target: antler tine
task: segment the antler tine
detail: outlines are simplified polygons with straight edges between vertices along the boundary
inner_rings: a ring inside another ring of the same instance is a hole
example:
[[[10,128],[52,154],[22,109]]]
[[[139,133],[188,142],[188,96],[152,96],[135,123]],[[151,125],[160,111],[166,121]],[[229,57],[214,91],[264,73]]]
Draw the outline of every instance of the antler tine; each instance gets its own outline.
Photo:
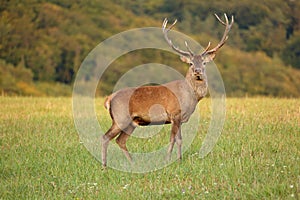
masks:
[[[231,23],[229,25],[229,21],[227,16],[225,12],[224,14],[225,20],[225,22],[219,18],[219,17],[216,13],[215,15],[219,22],[225,26],[226,26],[224,33],[221,40],[220,41],[216,47],[210,50],[208,50],[210,45],[210,43],[208,46],[204,51],[202,54],[207,54],[214,53],[225,44],[225,43],[228,38],[228,34],[234,22],[234,18],[232,15],[231,19]]]
[[[191,55],[194,55],[194,53],[189,46],[187,42],[188,41],[185,41],[185,45],[187,49]]]
[[[172,25],[169,26],[168,30],[171,30],[177,22],[177,20],[176,18]]]
[[[211,43],[210,40],[207,46],[204,50],[202,54],[204,54],[207,50],[208,52],[209,47],[210,48]]]
[[[168,22],[167,18],[165,18],[162,25],[162,28],[164,31]]]
[[[224,21],[220,19],[218,15],[216,13],[214,14],[215,16],[218,20],[220,22],[224,25],[226,26],[226,23]],[[228,21],[228,19],[226,13],[224,13],[225,19],[227,23]]]
[[[174,50],[180,54],[184,56],[189,56],[193,55],[193,54],[189,47],[187,45],[188,51],[189,52],[181,50],[177,47],[174,46],[172,42],[168,37],[168,35],[167,35],[170,30],[174,27],[177,21],[177,19],[173,22],[174,23],[170,25],[168,29],[167,26],[168,21],[167,18],[165,18],[162,26],[162,29],[165,39],[169,45],[170,46],[171,46],[173,50]]]
[[[168,22],[167,18],[165,18],[162,26],[163,30],[165,30]],[[173,23],[166,31],[169,32],[177,22],[177,19],[175,19],[175,21]]]

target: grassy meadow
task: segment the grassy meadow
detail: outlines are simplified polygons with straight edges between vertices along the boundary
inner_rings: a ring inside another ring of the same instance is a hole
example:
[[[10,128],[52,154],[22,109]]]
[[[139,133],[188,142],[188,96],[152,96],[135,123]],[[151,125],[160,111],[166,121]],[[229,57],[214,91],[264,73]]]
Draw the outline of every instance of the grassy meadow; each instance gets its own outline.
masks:
[[[222,134],[212,152],[202,160],[198,154],[210,120],[210,99],[205,99],[200,102],[200,130],[190,148],[185,152],[181,163],[176,162],[171,165],[160,170],[149,173],[137,174],[123,172],[108,168],[104,170],[101,165],[86,149],[80,141],[73,122],[71,98],[50,98],[0,97],[0,199],[300,199],[300,99],[252,98],[226,98],[226,120]],[[103,106],[103,99],[96,99],[97,113],[106,113],[98,116],[100,123],[105,123],[107,129],[110,125],[109,117]],[[128,143],[129,150],[135,151],[146,142],[141,139],[129,138]],[[155,140],[162,140],[166,144],[169,139],[169,129],[165,128]],[[159,142],[153,141],[147,143],[146,150],[156,149]]]

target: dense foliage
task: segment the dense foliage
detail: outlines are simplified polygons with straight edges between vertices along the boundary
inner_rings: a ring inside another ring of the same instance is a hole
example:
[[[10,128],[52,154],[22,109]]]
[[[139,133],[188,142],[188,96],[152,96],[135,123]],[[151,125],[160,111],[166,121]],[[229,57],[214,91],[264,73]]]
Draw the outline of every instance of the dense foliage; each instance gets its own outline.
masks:
[[[133,28],[151,26],[160,27],[163,18],[178,19],[177,29],[189,35],[205,46],[209,40],[216,44],[223,30],[214,18],[213,13],[226,13],[235,15],[236,22],[227,44],[217,56],[216,61],[222,74],[228,94],[236,96],[255,95],[288,96],[300,96],[300,38],[300,19],[296,12],[300,10],[300,2],[295,0],[277,0],[253,1],[248,0],[232,1],[216,0],[210,1],[188,0],[154,0],[150,1],[108,0],[81,1],[77,0],[27,0],[19,1],[2,0],[0,6],[0,89],[4,94],[37,95],[68,95],[80,64],[90,51],[100,42],[116,33]],[[177,57],[172,55],[154,51],[144,51],[125,56],[113,63],[111,73],[107,73],[101,81],[99,92],[103,96],[111,91],[114,84],[124,72],[137,64],[152,62],[168,64],[176,67],[183,66]],[[183,68],[179,71],[184,72],[187,68]],[[134,55],[134,59],[129,57]]]

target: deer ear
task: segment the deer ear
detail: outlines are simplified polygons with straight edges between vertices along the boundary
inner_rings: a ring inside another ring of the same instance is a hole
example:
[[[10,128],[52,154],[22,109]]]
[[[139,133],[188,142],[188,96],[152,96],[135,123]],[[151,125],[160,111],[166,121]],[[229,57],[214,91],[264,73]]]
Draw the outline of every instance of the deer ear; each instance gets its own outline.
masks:
[[[216,54],[214,53],[210,53],[206,55],[205,54],[204,61],[205,62],[207,63],[210,62],[214,59]]]
[[[182,56],[180,56],[181,61],[186,63],[190,63],[191,61],[188,57]]]

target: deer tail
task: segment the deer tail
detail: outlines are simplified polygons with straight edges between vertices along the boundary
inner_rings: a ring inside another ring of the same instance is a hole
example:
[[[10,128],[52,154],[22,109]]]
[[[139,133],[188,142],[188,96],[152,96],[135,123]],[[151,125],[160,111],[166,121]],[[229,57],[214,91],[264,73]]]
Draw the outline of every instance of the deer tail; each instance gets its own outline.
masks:
[[[110,108],[110,105],[112,97],[112,95],[111,95],[107,97],[106,98],[104,102],[104,106],[109,112]]]

